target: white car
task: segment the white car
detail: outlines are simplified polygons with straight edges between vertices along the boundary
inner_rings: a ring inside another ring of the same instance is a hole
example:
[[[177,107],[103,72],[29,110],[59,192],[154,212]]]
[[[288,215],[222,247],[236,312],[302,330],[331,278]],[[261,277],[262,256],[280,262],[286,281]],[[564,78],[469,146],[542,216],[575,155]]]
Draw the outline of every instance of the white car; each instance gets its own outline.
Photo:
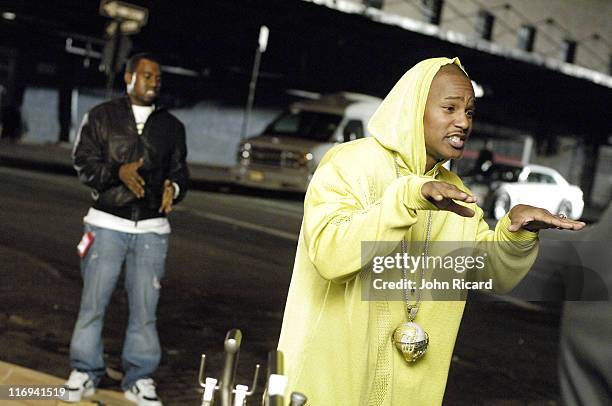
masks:
[[[558,171],[548,167],[531,164],[523,166],[515,166],[494,164],[484,174],[480,174],[472,178],[468,177],[466,184],[471,188],[480,201],[485,212],[498,220],[517,204],[525,204],[543,208],[554,214],[564,214],[570,219],[580,219],[584,208],[583,193],[579,187],[568,183]],[[484,189],[488,189],[485,193]]]

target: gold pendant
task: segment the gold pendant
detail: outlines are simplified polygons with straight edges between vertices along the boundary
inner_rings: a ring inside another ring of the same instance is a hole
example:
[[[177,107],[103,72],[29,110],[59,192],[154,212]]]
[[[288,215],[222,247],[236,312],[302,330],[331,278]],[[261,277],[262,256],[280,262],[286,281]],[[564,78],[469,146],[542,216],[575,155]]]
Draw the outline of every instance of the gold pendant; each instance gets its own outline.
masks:
[[[392,341],[396,347],[402,354],[407,363],[415,362],[424,356],[427,350],[429,341],[428,335],[421,326],[413,322],[407,322],[399,325],[395,330],[392,336]]]

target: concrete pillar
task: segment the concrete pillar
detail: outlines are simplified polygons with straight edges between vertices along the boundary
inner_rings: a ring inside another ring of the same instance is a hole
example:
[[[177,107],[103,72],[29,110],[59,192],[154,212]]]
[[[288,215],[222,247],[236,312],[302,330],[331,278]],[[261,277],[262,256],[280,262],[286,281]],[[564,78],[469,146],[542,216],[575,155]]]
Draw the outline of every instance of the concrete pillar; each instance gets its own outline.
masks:
[[[580,180],[580,186],[583,192],[583,197],[586,205],[590,205],[592,201],[591,197],[594,185],[596,172],[598,164],[600,144],[597,140],[590,140],[583,145],[585,157]]]
[[[59,62],[58,71],[58,113],[59,127],[58,142],[70,142],[70,134],[72,123],[71,117],[72,115],[72,92],[74,84],[73,81],[73,70],[69,60],[65,59]]]
[[[7,139],[16,140],[21,137],[23,130],[23,125],[21,113],[21,107],[23,102],[27,78],[32,69],[31,64],[34,62],[28,60],[25,53],[21,50],[17,49],[13,49],[8,54],[9,59],[6,65],[8,70],[7,75],[7,88],[2,101],[2,109],[0,118],[2,122],[2,130],[0,138]]]

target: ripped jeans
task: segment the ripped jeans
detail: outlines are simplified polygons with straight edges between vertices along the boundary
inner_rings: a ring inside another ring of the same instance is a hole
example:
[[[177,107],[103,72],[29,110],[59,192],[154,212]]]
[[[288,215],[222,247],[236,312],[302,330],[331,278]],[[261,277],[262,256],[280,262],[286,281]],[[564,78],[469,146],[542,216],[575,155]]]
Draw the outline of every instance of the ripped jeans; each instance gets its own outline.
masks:
[[[129,319],[122,354],[122,360],[124,375],[121,386],[125,391],[139,379],[151,376],[159,365],[161,354],[161,350],[156,325],[156,310],[161,286],[160,281],[164,274],[168,242],[168,236],[153,233],[139,234],[126,233],[93,226],[85,224],[85,232],[92,231],[95,236],[94,241],[81,262],[81,272],[83,280],[83,288],[79,313],[71,341],[70,358],[72,368],[89,373],[96,385],[105,372],[105,365],[103,354],[102,332],[105,312],[120,275],[123,263],[125,266],[125,288],[128,294],[129,310]]]

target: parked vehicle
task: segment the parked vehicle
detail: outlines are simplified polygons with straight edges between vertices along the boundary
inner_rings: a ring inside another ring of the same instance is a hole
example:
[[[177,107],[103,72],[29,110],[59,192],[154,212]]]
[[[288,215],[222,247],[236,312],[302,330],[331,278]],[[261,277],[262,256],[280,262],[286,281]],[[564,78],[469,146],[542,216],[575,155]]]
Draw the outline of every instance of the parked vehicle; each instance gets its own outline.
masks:
[[[466,184],[478,198],[485,213],[498,220],[517,204],[526,204],[544,208],[555,214],[564,214],[569,218],[578,220],[581,216],[584,208],[583,193],[579,187],[568,183],[559,172],[551,168],[533,164],[529,164],[522,166],[515,166],[494,164],[483,173],[465,178]]]
[[[232,169],[232,178],[235,183],[248,186],[268,189],[305,192],[313,173],[321,159],[328,150],[337,144],[369,136],[367,129],[367,122],[382,100],[371,96],[353,93],[336,93],[323,96],[315,100],[307,100],[294,103],[280,115],[259,135],[247,139],[240,143],[237,152],[237,163]]]

